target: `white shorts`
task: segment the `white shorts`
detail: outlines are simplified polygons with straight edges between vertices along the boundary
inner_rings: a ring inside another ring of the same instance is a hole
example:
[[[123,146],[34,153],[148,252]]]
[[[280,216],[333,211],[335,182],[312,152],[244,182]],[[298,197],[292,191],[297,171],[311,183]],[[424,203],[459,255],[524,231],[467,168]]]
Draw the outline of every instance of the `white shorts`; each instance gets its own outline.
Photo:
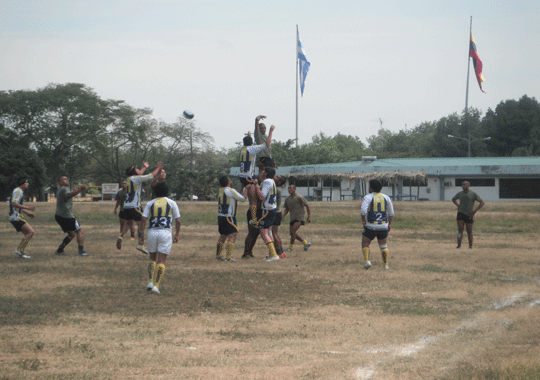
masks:
[[[148,232],[147,250],[151,253],[159,252],[163,254],[169,255],[171,251],[173,242],[172,232],[168,230],[163,230],[149,229]]]

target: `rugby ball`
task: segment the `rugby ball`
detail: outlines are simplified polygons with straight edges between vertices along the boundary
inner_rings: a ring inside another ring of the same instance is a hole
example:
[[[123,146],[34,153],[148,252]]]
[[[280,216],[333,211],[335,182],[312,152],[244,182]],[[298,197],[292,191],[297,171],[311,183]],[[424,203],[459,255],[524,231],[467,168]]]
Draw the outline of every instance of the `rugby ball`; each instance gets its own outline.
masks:
[[[183,110],[183,116],[187,119],[192,119],[194,118],[194,114],[190,111],[189,110],[185,110],[184,112]]]

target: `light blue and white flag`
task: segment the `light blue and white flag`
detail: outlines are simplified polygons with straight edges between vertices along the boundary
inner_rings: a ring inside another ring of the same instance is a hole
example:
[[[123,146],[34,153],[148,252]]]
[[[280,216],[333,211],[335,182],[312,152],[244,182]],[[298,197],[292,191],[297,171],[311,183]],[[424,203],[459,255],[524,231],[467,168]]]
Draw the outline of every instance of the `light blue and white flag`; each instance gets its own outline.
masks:
[[[305,83],[305,79],[308,73],[310,67],[310,63],[307,59],[305,54],[303,45],[299,37],[298,27],[297,29],[297,55],[299,71],[299,78],[302,97],[304,91]]]

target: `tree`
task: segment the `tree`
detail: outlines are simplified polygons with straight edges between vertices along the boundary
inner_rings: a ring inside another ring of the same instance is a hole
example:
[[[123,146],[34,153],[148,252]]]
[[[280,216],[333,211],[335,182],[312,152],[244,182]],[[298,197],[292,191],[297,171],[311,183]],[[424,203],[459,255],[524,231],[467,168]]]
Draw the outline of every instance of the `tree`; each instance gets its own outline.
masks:
[[[7,103],[1,108],[3,124],[6,128],[16,132],[20,139],[30,142],[30,147],[36,150],[38,157],[44,162],[49,183],[53,184],[57,175],[64,174],[73,179],[79,179],[84,176],[85,168],[88,164],[87,153],[94,138],[99,135],[105,129],[105,114],[107,102],[102,100],[89,88],[82,84],[70,83],[63,85],[52,84],[35,91],[15,91],[2,94]]]
[[[25,192],[25,196],[35,196],[39,201],[44,200],[44,194],[43,190],[46,183],[45,168],[42,161],[38,157],[35,152],[25,146],[12,141],[11,144],[4,146],[0,150],[0,195],[1,199],[6,200],[17,185],[17,180],[20,176],[28,178],[30,185],[29,189]]]
[[[524,95],[519,101],[513,100],[509,100],[499,103],[494,110],[488,109],[482,123],[482,128],[485,134],[492,137],[488,145],[488,149],[489,153],[495,156],[530,155],[540,155],[540,105],[536,99]]]

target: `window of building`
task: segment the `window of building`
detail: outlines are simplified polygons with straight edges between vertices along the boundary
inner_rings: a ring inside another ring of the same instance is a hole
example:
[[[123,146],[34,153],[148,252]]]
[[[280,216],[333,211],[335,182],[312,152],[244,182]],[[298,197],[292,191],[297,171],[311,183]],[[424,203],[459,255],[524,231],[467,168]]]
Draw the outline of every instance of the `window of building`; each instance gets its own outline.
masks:
[[[456,178],[455,181],[455,186],[457,187],[461,187],[462,183],[462,182],[467,181],[469,182],[471,187],[495,187],[495,178]]]
[[[540,199],[540,178],[501,178],[499,181],[499,199]]]
[[[323,184],[324,187],[340,187],[341,185],[341,181],[339,180],[333,179],[335,180],[329,179],[324,179]]]
[[[403,182],[403,187],[419,187],[417,186],[423,187],[427,186],[427,181],[419,180],[404,179]]]
[[[316,187],[317,183],[316,179],[303,179],[291,177],[289,179],[289,183],[296,186],[297,188],[300,187]]]

